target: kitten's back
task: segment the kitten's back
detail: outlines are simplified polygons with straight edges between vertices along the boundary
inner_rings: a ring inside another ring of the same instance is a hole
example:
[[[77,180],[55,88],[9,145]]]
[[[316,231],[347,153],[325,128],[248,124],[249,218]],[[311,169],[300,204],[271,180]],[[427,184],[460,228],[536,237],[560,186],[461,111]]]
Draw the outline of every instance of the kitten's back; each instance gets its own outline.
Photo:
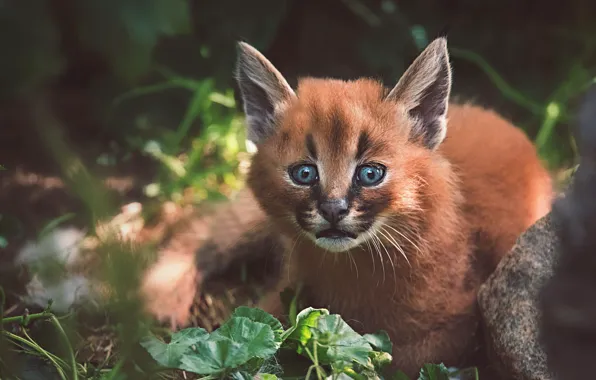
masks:
[[[541,217],[549,211],[553,193],[550,175],[537,157],[535,148],[524,132],[494,112],[478,106],[453,104],[449,107],[447,137],[439,149],[454,167],[459,179],[465,201],[465,210],[468,220],[472,225],[480,251],[489,252],[487,272],[492,272],[503,255],[507,253],[519,235]]]

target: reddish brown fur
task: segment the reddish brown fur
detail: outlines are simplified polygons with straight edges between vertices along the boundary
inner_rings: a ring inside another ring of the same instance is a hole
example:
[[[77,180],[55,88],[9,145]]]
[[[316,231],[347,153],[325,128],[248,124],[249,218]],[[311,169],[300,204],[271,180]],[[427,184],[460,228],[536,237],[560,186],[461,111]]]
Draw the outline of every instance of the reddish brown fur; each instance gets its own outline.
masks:
[[[346,82],[335,80],[303,79],[281,119],[277,132],[261,145],[252,162],[248,183],[272,223],[286,240],[289,276],[281,286],[299,281],[306,285],[309,305],[329,308],[332,313],[339,313],[356,329],[365,333],[385,329],[393,340],[395,365],[413,376],[425,362],[442,362],[455,365],[475,342],[473,335],[477,321],[475,303],[477,287],[511,247],[518,235],[549,210],[552,190],[549,175],[542,166],[531,143],[522,132],[492,112],[478,107],[450,105],[447,137],[438,150],[432,151],[408,140],[409,121],[398,103],[382,101],[385,91],[380,84],[369,80]],[[355,153],[359,133],[365,129],[377,146],[367,159],[386,164],[389,173],[384,187],[363,190],[360,203],[369,203],[379,199],[390,202],[378,215],[392,219],[387,223],[408,237],[391,234],[405,250],[409,262],[382,236],[387,251],[381,250],[382,258],[365,244],[347,253],[328,253],[306,238],[301,238],[291,216],[295,209],[311,202],[306,191],[288,185],[279,169],[305,157],[307,153],[304,142],[307,133],[312,133],[328,180],[323,187],[326,194],[343,194],[349,185],[345,169]],[[277,292],[263,302],[263,307],[279,315],[283,314]],[[333,122],[329,115],[340,115],[343,134],[340,140],[333,136]],[[488,264],[486,271],[480,271],[474,262]]]

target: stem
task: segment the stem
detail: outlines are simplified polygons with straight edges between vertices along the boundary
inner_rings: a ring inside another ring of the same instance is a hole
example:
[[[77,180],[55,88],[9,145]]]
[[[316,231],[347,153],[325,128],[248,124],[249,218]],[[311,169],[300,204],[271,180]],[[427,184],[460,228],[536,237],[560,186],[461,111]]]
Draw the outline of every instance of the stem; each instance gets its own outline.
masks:
[[[35,320],[44,319],[48,319],[53,315],[46,311],[45,311],[27,316],[23,315],[19,316],[4,318],[2,318],[0,313],[0,325],[12,323],[19,323],[24,326],[26,326],[25,322],[30,322]]]
[[[550,137],[552,136],[554,128],[558,122],[561,116],[561,108],[559,104],[555,102],[551,102],[546,108],[542,125],[535,140],[536,145],[538,150],[542,153]]]
[[[313,340],[313,350],[314,354],[307,348],[309,347],[304,346],[304,348],[312,362],[317,373],[317,379],[321,380],[325,378],[325,373],[323,372],[322,374],[322,368],[320,368],[318,361],[317,350],[317,346],[318,342],[315,340]],[[309,373],[311,372],[312,368],[309,367]]]
[[[181,142],[188,133],[188,131],[199,113],[200,106],[203,101],[205,96],[204,90],[201,86],[195,90],[185,114],[183,119],[177,128],[175,134],[175,138],[172,144],[168,147],[170,151],[175,148],[179,146]]]
[[[55,327],[59,332],[64,344],[67,348],[72,374],[72,380],[78,380],[78,376],[74,354],[69,339],[61,325],[58,320],[54,315],[51,315],[50,320]]]
[[[324,379],[325,378],[324,374],[321,374],[321,370],[319,365],[318,362],[318,356],[317,349],[318,343],[315,339],[313,347],[314,349],[314,354],[315,364],[317,365],[316,370],[317,370],[317,374],[320,380]]]
[[[48,359],[54,366],[56,368],[59,375],[62,380],[67,380],[67,379],[62,368],[56,360],[51,356],[53,356],[38,345],[34,341],[25,339],[19,336],[6,331],[4,331],[3,334],[12,339],[23,344],[40,353]]]
[[[38,354],[44,356],[51,357],[54,361],[62,366],[66,366],[66,364],[63,359],[62,359],[50,352],[44,349],[31,338],[28,334],[26,330],[23,330],[23,333],[28,340],[33,343],[33,345],[37,348],[38,352]]]
[[[110,380],[114,379],[121,369],[125,362],[125,358],[124,356],[120,358],[115,365],[110,371],[109,377],[108,375],[106,378],[106,380]]]

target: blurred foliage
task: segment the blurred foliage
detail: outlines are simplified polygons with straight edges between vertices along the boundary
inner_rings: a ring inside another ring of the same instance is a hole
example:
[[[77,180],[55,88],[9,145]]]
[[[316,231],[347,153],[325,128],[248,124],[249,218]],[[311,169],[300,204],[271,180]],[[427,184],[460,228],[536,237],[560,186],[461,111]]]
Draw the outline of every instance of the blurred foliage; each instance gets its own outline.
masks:
[[[149,70],[154,49],[160,37],[177,35],[190,32],[189,6],[187,0],[79,0],[75,1],[23,0],[2,3],[0,7],[0,22],[3,32],[0,38],[0,44],[4,56],[11,59],[3,59],[0,65],[0,81],[3,94],[10,95],[16,92],[31,90],[63,73],[69,62],[61,43],[65,38],[73,38],[80,43],[82,50],[98,54],[106,60],[117,75],[128,80],[135,79]],[[60,35],[66,32],[75,34],[68,36]]]
[[[130,148],[144,151],[162,164],[157,182],[147,185],[145,191],[148,196],[160,196],[164,199],[179,201],[185,199],[193,204],[208,199],[218,198],[223,193],[227,194],[240,187],[240,182],[236,175],[241,159],[246,159],[245,148],[244,129],[241,118],[236,110],[236,104],[233,93],[229,90],[224,93],[215,90],[213,80],[207,79],[198,81],[184,78],[165,70],[161,70],[166,78],[166,81],[148,86],[138,87],[116,98],[113,106],[117,106],[128,99],[173,88],[182,88],[188,90],[192,95],[186,112],[182,120],[174,131],[168,129],[158,130],[159,141],[142,139],[143,133],[134,134],[127,138]],[[198,119],[202,127],[200,133],[191,139],[187,149],[182,149],[182,145],[193,122]],[[142,129],[147,126],[143,123],[138,123],[137,128]]]

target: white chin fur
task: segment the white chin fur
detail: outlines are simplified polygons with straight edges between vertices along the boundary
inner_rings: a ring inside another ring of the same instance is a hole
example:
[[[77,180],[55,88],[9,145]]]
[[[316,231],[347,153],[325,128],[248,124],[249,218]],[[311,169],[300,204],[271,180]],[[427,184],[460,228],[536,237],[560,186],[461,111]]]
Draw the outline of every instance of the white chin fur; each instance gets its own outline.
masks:
[[[355,247],[359,244],[359,240],[350,238],[319,238],[315,240],[315,244],[320,247],[329,251],[334,252],[343,252],[351,249]]]

